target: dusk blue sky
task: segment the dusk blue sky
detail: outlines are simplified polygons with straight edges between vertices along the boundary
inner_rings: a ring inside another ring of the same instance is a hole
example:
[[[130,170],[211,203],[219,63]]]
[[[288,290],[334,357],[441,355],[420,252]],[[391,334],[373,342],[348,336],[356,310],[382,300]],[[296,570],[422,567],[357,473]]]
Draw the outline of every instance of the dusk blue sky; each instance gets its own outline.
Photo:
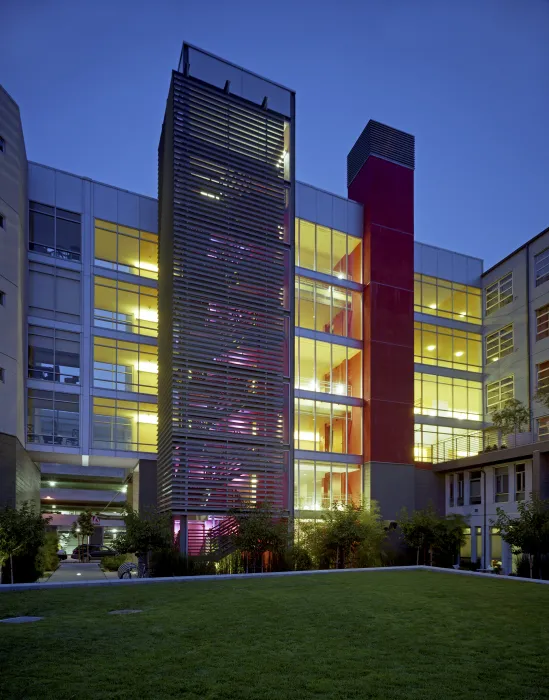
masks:
[[[346,194],[346,155],[370,117],[416,135],[415,232],[418,240],[482,257],[488,267],[549,225],[549,0],[281,0],[273,3],[245,0],[3,0],[0,51],[0,81],[20,106],[29,159],[155,197],[157,192],[157,148],[172,68],[176,67],[183,38],[297,91],[297,125],[296,158],[298,179],[339,194]]]

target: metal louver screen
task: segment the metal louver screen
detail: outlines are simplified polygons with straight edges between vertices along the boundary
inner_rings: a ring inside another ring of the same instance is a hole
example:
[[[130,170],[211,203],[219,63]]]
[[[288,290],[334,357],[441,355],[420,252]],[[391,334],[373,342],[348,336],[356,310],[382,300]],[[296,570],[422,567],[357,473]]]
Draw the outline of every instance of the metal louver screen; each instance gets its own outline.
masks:
[[[159,407],[159,505],[176,513],[224,512],[244,501],[268,501],[282,508],[288,477],[290,396],[289,368],[290,316],[289,268],[292,258],[288,211],[288,190],[282,169],[285,118],[179,73],[174,73],[160,148]],[[161,281],[167,269],[170,281]]]
[[[415,165],[415,140],[414,136],[373,120],[370,120],[357,140],[347,157],[347,185],[349,187],[367,159],[371,154],[400,164],[413,169]]]

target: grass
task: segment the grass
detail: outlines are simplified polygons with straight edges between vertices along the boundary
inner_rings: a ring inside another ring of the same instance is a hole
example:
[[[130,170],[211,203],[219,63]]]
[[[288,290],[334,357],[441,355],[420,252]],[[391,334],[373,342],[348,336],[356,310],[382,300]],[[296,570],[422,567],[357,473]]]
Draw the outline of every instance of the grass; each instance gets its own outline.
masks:
[[[549,698],[547,651],[549,647],[549,587],[421,571],[352,573],[282,578],[200,581],[162,584],[0,593],[0,618],[22,614],[44,616],[44,621],[26,625],[0,626],[0,697],[8,699],[107,699],[144,698],[148,700],[179,699],[284,700],[333,698],[430,700],[524,698]],[[107,611],[124,608],[143,609],[140,615],[108,616]]]

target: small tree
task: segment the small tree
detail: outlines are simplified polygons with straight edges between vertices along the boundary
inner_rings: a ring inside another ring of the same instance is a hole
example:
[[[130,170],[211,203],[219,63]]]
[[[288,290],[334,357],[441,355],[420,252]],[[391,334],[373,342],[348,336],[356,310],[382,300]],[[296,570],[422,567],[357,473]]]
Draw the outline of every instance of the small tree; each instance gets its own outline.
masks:
[[[398,523],[403,535],[404,540],[408,545],[416,550],[416,564],[419,565],[421,551],[423,551],[423,562],[426,563],[427,552],[429,556],[429,563],[432,567],[435,553],[440,554],[443,560],[449,557],[455,558],[465,540],[465,528],[467,524],[465,518],[458,514],[452,514],[444,517],[439,515],[430,504],[426,509],[413,511],[410,517],[405,507],[402,511]]]
[[[288,545],[288,520],[275,510],[267,503],[257,503],[241,509],[232,510],[230,514],[236,525],[235,531],[231,536],[232,545],[238,550],[246,555],[246,572],[248,572],[250,559],[255,570],[259,561],[262,572],[264,553],[269,552],[274,556],[281,554],[285,551]]]
[[[8,558],[10,562],[11,583],[14,583],[14,556],[38,549],[44,543],[45,529],[51,518],[44,518],[39,512],[35,512],[34,508],[29,502],[25,502],[18,510],[8,506],[0,510],[0,584],[2,575],[2,570]]]
[[[507,435],[511,433],[515,433],[515,443],[517,433],[522,432],[524,428],[528,427],[530,423],[530,413],[527,407],[521,401],[513,399],[506,402],[504,406],[500,409],[495,411],[491,414],[493,424],[497,429],[501,430],[502,434]]]
[[[79,514],[78,518],[73,524],[71,528],[71,535],[76,537],[78,543],[79,561],[82,561],[82,550],[79,544],[87,543],[87,558],[89,561],[89,538],[94,534],[93,513],[89,510],[85,510]]]
[[[345,504],[334,502],[329,510],[322,512],[320,522],[304,523],[300,526],[304,545],[315,562],[319,567],[330,566],[337,568],[344,568],[358,566],[375,566],[381,564],[382,558],[381,550],[386,534],[377,503],[371,500],[369,508],[351,503]]]
[[[437,539],[437,527],[439,527],[439,517],[431,504],[425,510],[414,510],[410,516],[407,509],[403,507],[398,523],[400,528],[405,542],[412,548],[416,550],[416,565],[419,565],[420,557],[420,552],[423,551],[423,560],[425,564],[426,552],[429,551],[431,564],[432,560],[434,546]]]
[[[150,556],[153,551],[166,551],[173,548],[173,538],[171,518],[168,514],[161,513],[155,509],[148,509],[141,514],[128,506],[124,518],[126,528],[125,532],[120,534],[115,542],[116,549],[122,553],[134,553],[137,557],[146,559],[146,569],[150,570]]]
[[[537,559],[541,579],[541,556],[549,553],[549,500],[543,500],[533,493],[531,500],[519,502],[517,507],[519,515],[515,518],[510,517],[502,508],[496,508],[497,519],[491,523],[500,530],[502,539],[512,547],[514,554],[521,553],[528,555],[530,566],[530,577],[533,578],[534,563]]]

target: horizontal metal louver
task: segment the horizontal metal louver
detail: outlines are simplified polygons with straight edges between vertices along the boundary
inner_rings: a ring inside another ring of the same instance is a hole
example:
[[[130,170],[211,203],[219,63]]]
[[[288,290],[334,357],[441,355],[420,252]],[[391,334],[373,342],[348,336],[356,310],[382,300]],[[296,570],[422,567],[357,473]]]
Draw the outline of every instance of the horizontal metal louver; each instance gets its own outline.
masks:
[[[289,365],[291,333],[291,293],[289,283],[293,236],[288,236],[288,189],[281,164],[284,147],[285,118],[199,81],[174,72],[160,147],[159,393],[159,507],[177,513],[224,512],[244,501],[269,501],[281,508],[287,488],[291,400]]]
[[[350,185],[370,155],[378,156],[405,166],[414,169],[415,165],[415,140],[414,136],[376,121],[370,120],[347,156],[347,187]]]

